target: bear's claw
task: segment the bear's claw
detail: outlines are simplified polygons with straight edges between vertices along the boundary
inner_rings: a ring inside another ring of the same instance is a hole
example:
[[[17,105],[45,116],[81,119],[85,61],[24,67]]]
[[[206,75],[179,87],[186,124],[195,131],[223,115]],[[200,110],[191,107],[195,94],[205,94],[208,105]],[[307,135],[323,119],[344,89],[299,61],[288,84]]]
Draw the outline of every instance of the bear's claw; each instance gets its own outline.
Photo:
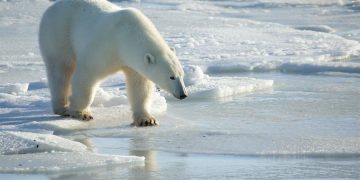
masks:
[[[93,116],[89,114],[85,114],[82,116],[82,120],[88,121],[93,119]]]
[[[151,118],[153,117],[149,118],[143,118],[139,120],[135,121],[137,122],[134,121],[131,125],[135,126],[144,127],[149,126],[153,126],[158,125],[158,123],[155,118]]]
[[[89,121],[93,119],[93,117],[90,112],[85,112],[73,111],[71,112],[70,110],[70,115],[72,118],[81,119],[79,120]]]

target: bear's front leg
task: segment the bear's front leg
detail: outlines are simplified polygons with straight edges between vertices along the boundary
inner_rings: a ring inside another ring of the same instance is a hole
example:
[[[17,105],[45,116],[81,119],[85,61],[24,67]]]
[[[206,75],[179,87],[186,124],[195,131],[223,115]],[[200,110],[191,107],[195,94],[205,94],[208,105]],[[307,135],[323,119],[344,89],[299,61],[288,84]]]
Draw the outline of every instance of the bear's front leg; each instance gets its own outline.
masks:
[[[69,115],[74,118],[88,121],[89,120],[93,119],[93,117],[90,110],[90,106],[94,98],[95,91],[97,82],[93,75],[92,74],[80,69],[75,72],[72,83],[72,94],[70,98],[70,100]]]
[[[127,92],[132,111],[133,111],[133,121],[132,125],[137,126],[150,126],[159,125],[154,117],[150,115],[150,110],[152,103],[152,96],[155,90],[154,85],[152,82],[135,71],[129,68],[123,71],[125,72],[127,84]]]

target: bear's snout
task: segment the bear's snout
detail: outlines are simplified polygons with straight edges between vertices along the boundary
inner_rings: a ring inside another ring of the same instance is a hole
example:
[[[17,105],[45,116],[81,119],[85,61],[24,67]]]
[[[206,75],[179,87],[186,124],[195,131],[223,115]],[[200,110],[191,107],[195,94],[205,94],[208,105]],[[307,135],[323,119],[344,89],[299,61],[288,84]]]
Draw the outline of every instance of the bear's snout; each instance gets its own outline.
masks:
[[[180,100],[184,99],[188,96],[187,93],[183,93],[181,94],[180,95],[180,99],[179,97]]]
[[[187,90],[183,90],[178,94],[173,94],[176,98],[181,100],[186,98],[187,96],[188,98],[188,95],[186,91]]]
[[[181,100],[186,98],[188,95],[187,91],[186,90],[185,86],[182,79],[178,79],[177,88],[176,87],[177,91],[177,92],[175,96],[175,97]]]

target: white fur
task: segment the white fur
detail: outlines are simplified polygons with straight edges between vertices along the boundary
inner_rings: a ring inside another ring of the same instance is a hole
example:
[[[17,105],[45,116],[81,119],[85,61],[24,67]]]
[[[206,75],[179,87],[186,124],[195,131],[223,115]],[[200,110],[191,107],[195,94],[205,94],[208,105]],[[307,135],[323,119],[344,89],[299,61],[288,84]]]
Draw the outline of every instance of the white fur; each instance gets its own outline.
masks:
[[[105,0],[63,0],[55,2],[44,14],[40,26],[39,38],[40,48],[46,66],[54,113],[62,115],[69,115],[87,120],[92,118],[89,108],[93,100],[96,87],[100,81],[109,75],[121,71],[125,73],[127,81],[128,96],[132,108],[135,125],[156,125],[155,119],[150,115],[151,97],[154,90],[153,82],[179,98],[186,96],[183,80],[183,70],[175,54],[168,46],[150,20],[139,11],[133,8],[123,9]]]

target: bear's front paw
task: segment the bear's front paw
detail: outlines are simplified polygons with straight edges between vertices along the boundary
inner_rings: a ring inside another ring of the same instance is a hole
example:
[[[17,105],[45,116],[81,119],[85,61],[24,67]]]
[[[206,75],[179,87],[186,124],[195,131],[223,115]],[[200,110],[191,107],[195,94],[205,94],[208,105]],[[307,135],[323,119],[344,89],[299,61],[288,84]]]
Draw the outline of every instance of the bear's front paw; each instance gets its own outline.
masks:
[[[93,115],[92,117],[91,112],[87,111],[70,111],[69,113],[71,117],[82,120],[87,121],[89,121],[93,119]]]
[[[158,123],[154,117],[144,117],[135,119],[134,118],[134,122],[130,125],[142,127],[149,126],[153,126],[158,125]]]

